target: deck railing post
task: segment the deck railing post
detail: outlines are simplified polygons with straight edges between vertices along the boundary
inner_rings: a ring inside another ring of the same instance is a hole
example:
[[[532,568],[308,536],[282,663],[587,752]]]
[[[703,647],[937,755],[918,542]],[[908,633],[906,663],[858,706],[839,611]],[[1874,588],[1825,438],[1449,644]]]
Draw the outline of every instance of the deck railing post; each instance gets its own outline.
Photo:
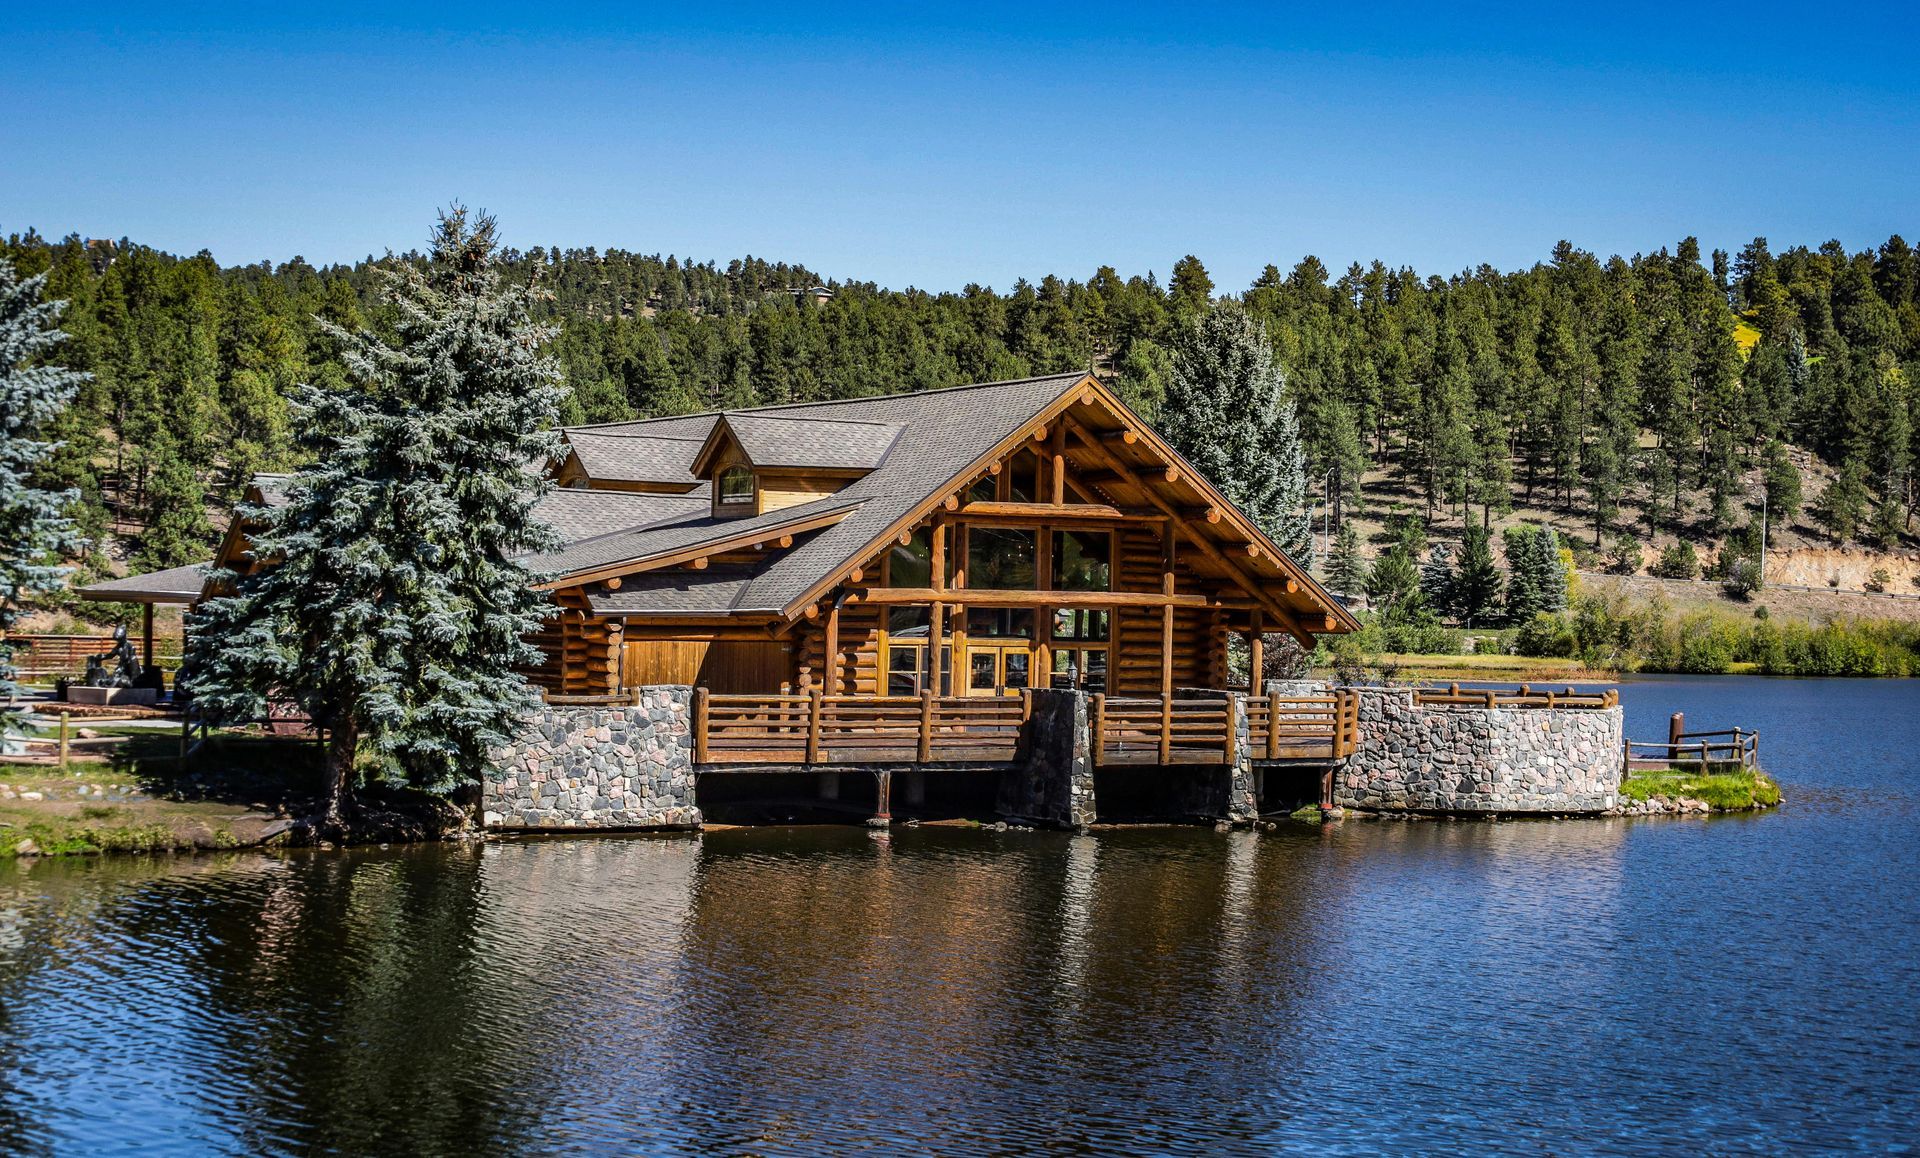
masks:
[[[1159,751],[1160,763],[1164,765],[1171,762],[1172,721],[1172,710],[1173,696],[1168,691],[1161,696]]]
[[[807,735],[805,753],[805,763],[816,764],[820,759],[821,727],[824,700],[820,688],[816,686],[809,689],[808,702]]]
[[[1700,758],[1703,772],[1705,772],[1710,760],[1709,751],[1710,753],[1709,741],[1703,739],[1700,743]]]
[[[1266,738],[1266,753],[1269,760],[1277,759],[1279,746],[1278,707],[1277,698],[1271,695],[1267,697]]]
[[[917,761],[924,763],[930,761],[934,703],[934,697],[931,690],[923,690],[921,694]]]
[[[709,689],[704,686],[697,686],[694,693],[695,764],[707,763],[710,744],[709,699]]]
[[[1683,735],[1685,726],[1683,713],[1676,712],[1671,715],[1669,723],[1668,756],[1669,761],[1679,759],[1680,753],[1680,742]]]
[[[59,769],[64,772],[68,768],[69,754],[70,712],[61,712],[59,716],[58,745],[58,751],[57,760]]]
[[[1225,705],[1224,763],[1230,767],[1237,763],[1239,719],[1245,709],[1245,699],[1230,693]],[[1241,710],[1236,712],[1236,703]]]
[[[1105,755],[1105,693],[1095,693],[1092,698],[1091,742],[1093,762],[1096,766],[1103,764]]]

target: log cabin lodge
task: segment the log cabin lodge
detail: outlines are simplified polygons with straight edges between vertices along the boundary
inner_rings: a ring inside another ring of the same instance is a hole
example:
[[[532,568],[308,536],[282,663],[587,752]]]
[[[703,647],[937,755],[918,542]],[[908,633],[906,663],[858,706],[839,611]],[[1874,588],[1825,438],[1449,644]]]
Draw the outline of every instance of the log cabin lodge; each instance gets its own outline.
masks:
[[[1229,638],[1243,636],[1256,673],[1267,634],[1288,633],[1308,647],[1316,635],[1355,629],[1350,613],[1092,375],[1077,373],[877,397],[786,405],[570,428],[540,513],[566,540],[555,553],[526,559],[557,606],[537,640],[546,659],[529,677],[551,697],[617,696],[646,685],[687,684],[721,694],[817,693],[842,697],[1001,696],[1030,687],[1071,687],[1118,696],[1170,697],[1176,688],[1227,688]],[[201,596],[205,564],[99,583],[81,592],[88,599],[145,603],[160,603],[192,603]],[[214,563],[247,566],[245,527],[233,527]],[[251,497],[271,503],[279,478],[261,475]]]

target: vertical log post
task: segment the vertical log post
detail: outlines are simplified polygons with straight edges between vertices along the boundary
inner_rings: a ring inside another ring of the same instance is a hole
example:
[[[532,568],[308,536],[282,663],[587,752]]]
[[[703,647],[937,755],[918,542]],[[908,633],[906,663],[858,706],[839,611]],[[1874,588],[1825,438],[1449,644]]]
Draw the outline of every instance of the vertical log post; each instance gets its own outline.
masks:
[[[695,764],[709,763],[710,730],[709,715],[709,689],[705,686],[697,686],[694,693]]]
[[[1159,752],[1159,760],[1162,765],[1170,763],[1172,736],[1172,692],[1166,691],[1161,698]]]
[[[840,629],[840,606],[837,599],[830,606],[827,614],[825,629],[826,672],[825,687],[830,694],[838,694],[841,690]],[[885,656],[880,661],[884,672]]]
[[[62,712],[59,717],[58,734],[57,759],[58,768],[63,772],[67,770],[69,759],[70,713]]]
[[[1680,742],[1685,729],[1684,714],[1676,712],[1671,715],[1669,723],[1668,756],[1669,760],[1677,760],[1679,756]]]
[[[823,698],[819,687],[809,689],[807,705],[807,731],[805,755],[805,763],[816,764],[820,759],[821,721],[823,705]]]
[[[1066,432],[1066,423],[1063,419],[1056,423],[1050,438],[1051,503],[1055,506],[1063,505],[1065,501],[1065,489],[1066,461],[1065,456]]]
[[[1263,686],[1264,661],[1265,657],[1264,646],[1265,623],[1263,610],[1255,608],[1252,613],[1252,621],[1249,636],[1250,668],[1248,692],[1252,695],[1259,695]]]
[[[923,689],[921,695],[917,760],[923,764],[931,760],[931,743],[935,697],[931,689]]]
[[[1169,602],[1162,605],[1161,660],[1161,696],[1170,700],[1173,688],[1174,606]],[[1161,522],[1162,558],[1162,593],[1169,597],[1175,594],[1175,562],[1174,529],[1171,519]]]
[[[942,654],[945,642],[944,603],[936,600],[930,609],[929,651],[928,664],[929,679],[927,689],[937,694],[942,690],[944,666]],[[945,592],[947,588],[947,550],[948,524],[944,521],[937,521],[932,528],[930,555],[931,582],[936,591]]]
[[[869,825],[876,827],[885,827],[890,823],[891,817],[890,804],[892,771],[882,770],[875,773],[876,783],[876,807],[875,814],[869,821]]]
[[[1093,762],[1095,766],[1104,765],[1105,745],[1105,693],[1095,693],[1092,698],[1092,710],[1091,737]]]
[[[154,630],[154,605],[146,602],[143,606],[142,642],[142,664],[144,669],[151,669],[154,665],[154,651],[155,647]]]

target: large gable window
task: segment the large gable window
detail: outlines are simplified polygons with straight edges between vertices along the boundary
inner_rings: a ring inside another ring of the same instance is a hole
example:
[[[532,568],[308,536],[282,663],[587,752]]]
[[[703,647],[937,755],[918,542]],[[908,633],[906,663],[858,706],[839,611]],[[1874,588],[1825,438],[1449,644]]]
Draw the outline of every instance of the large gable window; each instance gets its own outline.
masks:
[[[727,505],[749,504],[754,500],[755,486],[754,474],[750,468],[743,466],[732,466],[721,472],[717,481],[717,495],[719,503]]]

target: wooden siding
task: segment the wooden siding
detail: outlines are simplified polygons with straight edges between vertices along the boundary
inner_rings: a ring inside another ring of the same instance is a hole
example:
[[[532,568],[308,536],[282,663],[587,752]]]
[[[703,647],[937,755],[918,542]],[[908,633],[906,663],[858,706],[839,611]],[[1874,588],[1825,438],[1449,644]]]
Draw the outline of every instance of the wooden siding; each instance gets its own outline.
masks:
[[[806,474],[761,472],[758,478],[758,510],[763,513],[807,503],[837,492],[851,480],[845,477],[830,477]]]
[[[779,641],[734,641],[631,639],[624,643],[623,685],[628,688],[656,684],[681,684],[703,686],[722,694],[765,693],[793,680],[792,658],[786,643]]]

